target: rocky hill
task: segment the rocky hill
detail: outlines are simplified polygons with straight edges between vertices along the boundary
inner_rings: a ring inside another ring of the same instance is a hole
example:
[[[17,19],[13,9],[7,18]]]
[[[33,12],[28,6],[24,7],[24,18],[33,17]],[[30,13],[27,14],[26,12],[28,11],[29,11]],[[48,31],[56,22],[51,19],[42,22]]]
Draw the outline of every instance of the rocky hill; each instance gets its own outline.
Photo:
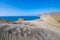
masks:
[[[60,12],[52,12],[46,15],[47,17],[47,19],[48,23],[56,27],[60,28]]]
[[[56,19],[56,21],[60,22],[60,12],[52,12],[48,14],[50,15]]]

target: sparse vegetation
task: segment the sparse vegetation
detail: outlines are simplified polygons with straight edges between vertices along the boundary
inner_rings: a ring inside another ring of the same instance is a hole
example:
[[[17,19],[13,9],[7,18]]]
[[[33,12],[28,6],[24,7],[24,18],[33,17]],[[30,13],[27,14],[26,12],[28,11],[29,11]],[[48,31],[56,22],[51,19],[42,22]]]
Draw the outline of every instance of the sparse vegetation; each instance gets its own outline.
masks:
[[[59,22],[60,24],[60,20],[56,20]]]

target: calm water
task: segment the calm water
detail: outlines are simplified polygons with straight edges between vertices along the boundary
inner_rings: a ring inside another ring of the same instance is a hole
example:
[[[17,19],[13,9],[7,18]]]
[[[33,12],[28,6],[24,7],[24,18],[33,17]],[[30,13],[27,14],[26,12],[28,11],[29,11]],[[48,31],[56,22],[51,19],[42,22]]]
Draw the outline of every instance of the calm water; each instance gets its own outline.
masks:
[[[15,21],[16,21],[20,18],[23,18],[25,20],[33,20],[41,18],[37,16],[0,16],[0,18],[2,18],[6,20]]]

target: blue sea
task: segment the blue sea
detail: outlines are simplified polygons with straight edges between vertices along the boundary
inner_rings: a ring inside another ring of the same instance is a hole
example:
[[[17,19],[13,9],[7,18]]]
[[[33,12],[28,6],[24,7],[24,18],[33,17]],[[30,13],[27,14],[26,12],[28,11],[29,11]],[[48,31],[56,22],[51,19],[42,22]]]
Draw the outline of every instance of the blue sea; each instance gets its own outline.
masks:
[[[0,16],[0,18],[2,18],[6,20],[12,21],[16,21],[20,18],[23,18],[25,20],[33,20],[41,18],[38,16]]]

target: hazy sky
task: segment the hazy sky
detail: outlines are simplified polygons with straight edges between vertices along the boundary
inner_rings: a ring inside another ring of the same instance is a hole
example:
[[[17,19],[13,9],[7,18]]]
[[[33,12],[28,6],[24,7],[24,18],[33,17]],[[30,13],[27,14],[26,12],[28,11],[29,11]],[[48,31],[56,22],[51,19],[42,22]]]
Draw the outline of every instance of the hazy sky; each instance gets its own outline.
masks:
[[[31,16],[36,15],[40,13],[41,15],[41,13],[45,13],[48,12],[46,13],[51,12],[59,12],[60,10],[60,0],[0,0],[0,16],[29,16],[33,15]]]

